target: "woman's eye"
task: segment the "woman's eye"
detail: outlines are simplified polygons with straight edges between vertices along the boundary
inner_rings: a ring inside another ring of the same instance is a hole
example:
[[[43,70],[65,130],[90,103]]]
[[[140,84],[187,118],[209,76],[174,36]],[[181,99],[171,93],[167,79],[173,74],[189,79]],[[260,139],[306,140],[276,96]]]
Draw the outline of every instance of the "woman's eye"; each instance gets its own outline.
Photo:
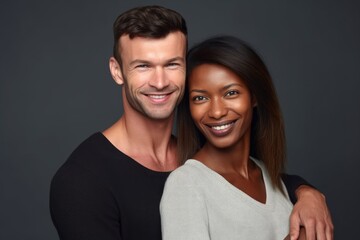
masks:
[[[205,97],[203,96],[195,96],[194,98],[193,96],[193,101],[201,101],[205,100]]]
[[[226,96],[231,96],[239,94],[239,92],[234,90],[228,92],[227,91]]]

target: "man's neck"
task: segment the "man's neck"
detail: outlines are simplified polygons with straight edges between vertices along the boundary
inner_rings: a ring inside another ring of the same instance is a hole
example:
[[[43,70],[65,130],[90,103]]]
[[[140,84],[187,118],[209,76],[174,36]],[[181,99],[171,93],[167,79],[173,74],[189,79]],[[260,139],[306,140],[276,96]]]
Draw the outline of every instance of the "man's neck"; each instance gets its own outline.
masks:
[[[130,114],[124,115],[112,126],[103,132],[104,134],[114,146],[124,153],[132,158],[143,166],[155,171],[173,171],[178,165],[176,159],[176,141],[172,134],[173,116],[165,120],[152,120],[138,115],[136,116]]]

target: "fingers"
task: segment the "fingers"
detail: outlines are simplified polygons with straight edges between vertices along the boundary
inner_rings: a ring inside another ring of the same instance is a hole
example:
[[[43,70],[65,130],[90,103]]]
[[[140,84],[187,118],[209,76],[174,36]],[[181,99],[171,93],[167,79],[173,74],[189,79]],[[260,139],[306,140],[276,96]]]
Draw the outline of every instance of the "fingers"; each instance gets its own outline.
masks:
[[[299,238],[296,240],[306,240],[306,231],[304,227],[301,227],[300,229]]]
[[[305,238],[300,236],[301,225],[303,225],[306,230],[305,234],[306,236],[306,240],[333,240],[333,228],[334,228],[330,217],[324,220],[317,220],[313,218],[307,218],[306,222],[301,220],[299,215],[295,213],[292,213],[290,217],[290,239],[293,240],[301,239],[305,239]]]
[[[325,231],[326,237],[327,240],[333,240],[334,236],[333,235],[334,227],[332,222],[330,218],[330,221],[327,226]]]
[[[316,224],[316,239],[319,240],[327,240],[325,230],[326,232],[325,228],[326,229],[323,223],[321,222],[320,222]]]
[[[299,215],[292,213],[290,217],[290,238],[291,240],[295,240],[298,239],[299,235],[300,227],[300,220]]]
[[[331,217],[330,215],[325,213],[326,217],[322,221],[318,221],[314,224],[316,224],[316,239],[319,240],[333,240],[333,228],[334,228]]]
[[[313,219],[308,219],[305,223],[304,225],[306,230],[306,239],[309,240],[317,240],[316,237],[316,231],[315,220]]]
[[[309,240],[333,240],[333,226],[331,222],[330,223],[318,222],[310,220],[309,220],[305,223],[306,235],[306,239]]]
[[[334,228],[329,210],[326,203],[326,199],[324,195],[317,190],[306,187],[302,187],[298,192],[298,202],[294,206],[293,212],[290,219],[290,229],[291,239],[297,239],[299,226],[304,226],[306,230],[306,240],[333,240],[333,230]]]

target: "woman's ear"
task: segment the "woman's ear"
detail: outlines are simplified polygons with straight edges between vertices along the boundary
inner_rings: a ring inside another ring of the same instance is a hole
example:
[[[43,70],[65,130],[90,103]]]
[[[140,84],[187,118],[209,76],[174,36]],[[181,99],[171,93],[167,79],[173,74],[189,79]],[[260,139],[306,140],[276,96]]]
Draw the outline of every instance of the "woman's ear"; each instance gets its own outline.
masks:
[[[112,76],[112,77],[117,84],[122,85],[124,82],[122,71],[120,65],[117,60],[113,57],[112,56],[109,60],[109,64],[110,72]]]
[[[251,99],[252,103],[252,107],[257,107],[257,101],[255,96],[253,94]]]

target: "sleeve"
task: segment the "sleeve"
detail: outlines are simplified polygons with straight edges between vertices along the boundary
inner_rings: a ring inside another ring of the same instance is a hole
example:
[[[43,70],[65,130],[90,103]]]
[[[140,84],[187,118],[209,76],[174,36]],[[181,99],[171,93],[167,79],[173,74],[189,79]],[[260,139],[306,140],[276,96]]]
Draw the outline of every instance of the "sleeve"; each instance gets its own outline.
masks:
[[[163,240],[181,240],[185,239],[190,240],[210,240],[208,228],[208,220],[205,202],[203,197],[194,182],[189,176],[180,172],[172,172],[166,182],[160,205],[161,222],[162,234]]]
[[[100,239],[105,240],[121,240],[118,211],[115,201],[111,192],[103,186],[97,178],[89,172],[74,165],[67,167],[62,167],[53,178],[50,189],[50,210],[52,219],[61,240],[96,240]]]
[[[282,179],[285,185],[289,195],[289,197],[292,203],[294,204],[297,202],[297,198],[295,192],[301,185],[306,185],[314,188],[314,186],[313,186],[306,181],[306,180],[301,177],[297,175],[293,175],[285,174],[286,173],[282,174]]]

